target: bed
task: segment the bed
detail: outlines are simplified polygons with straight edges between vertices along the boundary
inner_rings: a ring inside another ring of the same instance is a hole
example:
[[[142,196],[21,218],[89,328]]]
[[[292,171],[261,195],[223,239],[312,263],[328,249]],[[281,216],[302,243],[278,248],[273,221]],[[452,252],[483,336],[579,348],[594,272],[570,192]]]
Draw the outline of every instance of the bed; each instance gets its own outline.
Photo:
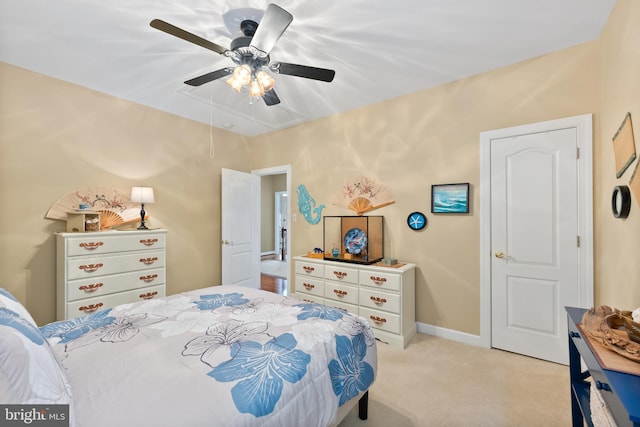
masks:
[[[365,319],[333,308],[250,288],[234,286],[215,286],[158,299],[122,305],[75,319],[51,323],[38,328],[27,310],[5,290],[0,288],[0,403],[41,404],[68,404],[71,424],[79,427],[148,426],[334,426],[360,401],[360,418],[366,418],[367,390],[375,380],[377,365],[376,345],[373,333]]]

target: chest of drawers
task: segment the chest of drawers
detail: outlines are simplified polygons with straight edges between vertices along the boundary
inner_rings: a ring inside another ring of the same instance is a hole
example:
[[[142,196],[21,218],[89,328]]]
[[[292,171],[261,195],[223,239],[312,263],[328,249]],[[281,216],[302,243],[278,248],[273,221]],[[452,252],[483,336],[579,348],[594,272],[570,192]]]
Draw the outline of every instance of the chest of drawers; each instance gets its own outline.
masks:
[[[304,300],[337,308],[360,315],[369,321],[377,338],[392,345],[404,348],[416,333],[415,310],[415,265],[409,263],[397,268],[336,262],[299,256],[295,258],[295,296]]]
[[[152,231],[112,231],[77,233],[57,233],[56,238],[57,276],[57,320],[63,320],[73,318],[121,304],[166,296],[166,230],[154,230]]]

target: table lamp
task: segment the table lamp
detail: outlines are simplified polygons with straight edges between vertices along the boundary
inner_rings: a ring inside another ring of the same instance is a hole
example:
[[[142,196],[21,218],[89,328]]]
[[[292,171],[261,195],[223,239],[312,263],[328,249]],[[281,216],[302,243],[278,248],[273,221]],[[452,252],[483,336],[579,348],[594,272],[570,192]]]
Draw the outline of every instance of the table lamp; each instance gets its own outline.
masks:
[[[144,207],[145,203],[154,203],[154,195],[153,188],[149,187],[132,187],[131,192],[130,201],[136,203],[141,203],[141,209],[140,213],[141,219],[141,223],[137,230],[144,230],[148,229],[145,224],[145,212]]]

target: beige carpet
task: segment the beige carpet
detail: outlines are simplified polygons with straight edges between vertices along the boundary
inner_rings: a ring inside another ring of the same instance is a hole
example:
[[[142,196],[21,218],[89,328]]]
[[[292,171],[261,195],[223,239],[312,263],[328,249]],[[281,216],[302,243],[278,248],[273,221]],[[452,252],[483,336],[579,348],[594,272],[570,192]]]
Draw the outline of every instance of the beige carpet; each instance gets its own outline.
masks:
[[[422,334],[418,335],[403,351],[378,342],[379,365],[377,378],[369,393],[369,418],[366,422],[358,419],[356,407],[338,427],[468,427],[506,427],[571,426],[570,392],[569,387],[569,368],[565,366],[494,349],[484,349]]]

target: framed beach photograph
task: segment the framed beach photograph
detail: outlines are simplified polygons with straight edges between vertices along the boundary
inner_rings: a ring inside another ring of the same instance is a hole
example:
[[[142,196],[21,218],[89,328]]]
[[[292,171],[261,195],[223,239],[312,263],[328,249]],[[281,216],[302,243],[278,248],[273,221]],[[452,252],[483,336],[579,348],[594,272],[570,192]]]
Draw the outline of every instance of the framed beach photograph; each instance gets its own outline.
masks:
[[[444,184],[432,185],[431,190],[431,213],[469,213],[469,183],[456,183],[454,184]]]

